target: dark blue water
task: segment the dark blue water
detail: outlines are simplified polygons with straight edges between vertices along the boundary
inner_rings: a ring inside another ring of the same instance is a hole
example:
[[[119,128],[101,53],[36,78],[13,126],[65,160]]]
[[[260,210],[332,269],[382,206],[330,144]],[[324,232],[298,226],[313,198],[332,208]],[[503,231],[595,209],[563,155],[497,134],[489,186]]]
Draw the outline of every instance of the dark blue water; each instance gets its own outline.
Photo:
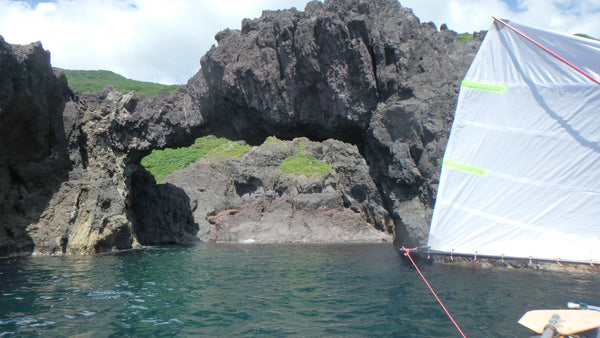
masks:
[[[415,271],[406,265],[390,244],[350,244],[346,245],[202,245],[195,247],[152,248],[122,253],[90,256],[36,257],[0,260],[0,336],[62,336],[81,335],[98,337],[145,336],[356,336],[453,337],[459,335]],[[516,323],[526,310],[541,308],[564,308],[567,300],[574,298],[600,298],[600,275],[570,274],[531,270],[486,269],[456,265],[428,265],[421,268],[467,336],[476,337],[526,337],[531,333]]]

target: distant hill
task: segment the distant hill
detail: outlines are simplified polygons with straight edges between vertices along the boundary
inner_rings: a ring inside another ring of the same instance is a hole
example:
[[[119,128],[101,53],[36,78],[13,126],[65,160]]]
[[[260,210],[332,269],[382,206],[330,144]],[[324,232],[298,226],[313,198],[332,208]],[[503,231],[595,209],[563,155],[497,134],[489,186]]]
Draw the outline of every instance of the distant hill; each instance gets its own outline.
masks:
[[[73,90],[85,93],[91,93],[108,87],[112,87],[117,90],[123,93],[129,92],[133,90],[137,93],[143,93],[150,96],[154,96],[163,91],[175,92],[180,85],[165,85],[156,83],[139,81],[128,79],[111,71],[103,70],[72,70],[62,69],[66,75],[69,85]]]

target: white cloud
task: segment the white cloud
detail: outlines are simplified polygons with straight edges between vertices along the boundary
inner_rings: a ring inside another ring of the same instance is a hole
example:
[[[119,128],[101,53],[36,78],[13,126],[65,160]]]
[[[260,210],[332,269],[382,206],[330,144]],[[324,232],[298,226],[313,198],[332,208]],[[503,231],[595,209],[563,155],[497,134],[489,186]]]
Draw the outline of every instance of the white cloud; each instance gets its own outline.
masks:
[[[214,34],[228,27],[239,29],[243,17],[258,18],[263,9],[271,9],[297,7],[302,10],[307,0],[288,0],[284,1],[266,0],[220,0],[216,1],[156,0],[137,1],[133,0],[61,0],[30,6],[23,2],[0,0],[0,34],[10,43],[26,44],[35,41],[42,41],[45,49],[50,50],[53,66],[71,69],[109,69],[130,78],[163,83],[184,83],[199,70],[199,58],[215,43]]]
[[[31,6],[25,2],[12,0],[0,0],[0,33],[8,42],[24,44],[41,40],[45,48],[51,51],[53,66],[71,69],[109,69],[130,78],[163,83],[184,83],[199,70],[199,58],[215,43],[214,34],[228,27],[239,30],[241,21],[244,17],[255,18],[260,16],[263,9],[274,9],[295,7],[302,11],[308,0],[218,0],[212,1],[164,0],[58,0]],[[600,6],[596,0],[556,0],[551,2],[546,0],[402,0],[402,5],[413,9],[422,22],[432,21],[438,25],[445,23],[452,29],[462,33],[488,29],[491,24],[491,16],[510,19],[525,24],[570,33],[586,33],[600,38]],[[518,3],[520,11],[516,11],[504,2]]]
[[[421,19],[421,22],[434,22],[438,27],[445,22],[449,28],[458,32],[470,32],[482,30],[487,30],[491,25],[492,19],[492,15],[503,17],[509,12],[509,8],[507,4],[499,0],[431,0],[427,1],[413,0],[405,0],[400,2],[404,7],[412,8],[414,13]]]
[[[428,0],[400,0],[402,5],[413,9],[414,13],[424,22],[432,21],[438,26],[445,22],[450,29],[460,32],[470,32],[489,29],[492,23],[492,16],[505,19],[513,20],[522,24],[569,34],[583,33],[600,38],[600,3],[596,0],[556,0],[552,1],[544,0]],[[515,3],[515,7],[508,6],[509,2]]]

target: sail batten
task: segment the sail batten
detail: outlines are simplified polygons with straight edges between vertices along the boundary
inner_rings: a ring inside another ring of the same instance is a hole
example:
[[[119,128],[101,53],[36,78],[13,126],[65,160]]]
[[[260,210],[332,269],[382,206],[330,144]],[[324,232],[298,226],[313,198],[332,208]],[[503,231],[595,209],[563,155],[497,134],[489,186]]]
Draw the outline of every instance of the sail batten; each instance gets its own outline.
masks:
[[[600,42],[544,31],[510,22],[510,26],[551,48],[555,55],[569,55],[571,64],[566,64],[514,31],[499,24],[492,25],[462,83],[453,124],[444,157],[437,196],[427,245],[434,251],[509,257],[600,263],[600,85],[574,68],[584,69],[591,74],[600,74]]]

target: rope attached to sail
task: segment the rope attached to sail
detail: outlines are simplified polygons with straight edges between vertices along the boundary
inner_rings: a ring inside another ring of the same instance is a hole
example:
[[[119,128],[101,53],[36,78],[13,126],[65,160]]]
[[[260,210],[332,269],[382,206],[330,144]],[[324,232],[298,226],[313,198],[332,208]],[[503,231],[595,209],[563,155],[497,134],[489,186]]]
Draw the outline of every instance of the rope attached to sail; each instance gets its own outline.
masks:
[[[446,308],[438,296],[429,283],[416,264],[413,259],[410,255],[410,251],[413,251],[418,249],[417,247],[409,249],[402,246],[399,250],[404,253],[404,256],[408,257],[411,262],[416,270],[431,292],[442,308],[446,314],[450,319],[459,332],[463,338],[466,338],[466,336],[452,316]]]
[[[507,27],[519,35],[551,55],[560,61],[564,63],[590,80],[596,84],[600,85],[600,81],[585,71],[575,65],[532,38],[516,28],[508,23],[507,21],[493,17],[492,17],[495,21]]]

